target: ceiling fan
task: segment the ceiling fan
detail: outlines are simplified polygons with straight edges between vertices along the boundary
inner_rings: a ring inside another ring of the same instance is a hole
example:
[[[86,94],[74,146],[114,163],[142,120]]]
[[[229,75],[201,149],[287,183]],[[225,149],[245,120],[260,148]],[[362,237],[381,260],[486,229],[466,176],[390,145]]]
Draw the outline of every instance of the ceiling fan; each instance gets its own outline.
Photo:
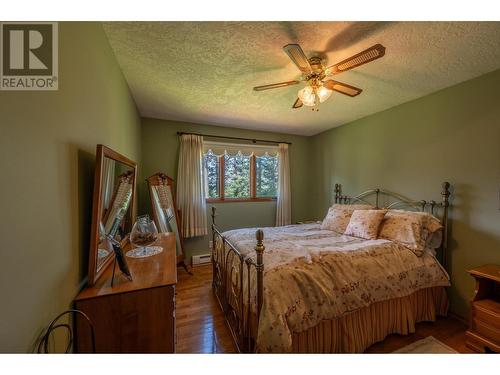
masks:
[[[302,81],[307,82],[307,86],[299,90],[297,98],[292,107],[294,109],[304,106],[316,107],[311,109],[318,111],[317,106],[328,99],[334,90],[338,92],[351,97],[355,97],[361,93],[362,89],[331,79],[330,77],[352,69],[380,58],[385,55],[385,47],[380,44],[377,44],[359,53],[331,66],[325,67],[320,57],[311,57],[308,59],[299,44],[288,44],[283,47],[284,52],[289,56],[292,61],[299,69],[302,73],[301,81],[297,80],[259,86],[252,88],[256,91],[260,91],[294,85],[298,84]]]

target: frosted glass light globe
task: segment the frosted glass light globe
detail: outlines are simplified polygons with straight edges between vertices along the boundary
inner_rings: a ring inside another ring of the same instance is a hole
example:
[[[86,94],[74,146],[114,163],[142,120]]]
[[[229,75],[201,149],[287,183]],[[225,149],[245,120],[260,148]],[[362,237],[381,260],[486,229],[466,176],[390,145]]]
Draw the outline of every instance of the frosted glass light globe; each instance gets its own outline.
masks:
[[[311,86],[307,86],[298,91],[298,96],[304,105],[309,106],[314,106],[316,101],[316,95],[313,88]]]
[[[322,86],[317,90],[317,94],[320,101],[320,103],[322,103],[328,99],[331,95],[332,94],[332,90],[330,90],[323,86]]]

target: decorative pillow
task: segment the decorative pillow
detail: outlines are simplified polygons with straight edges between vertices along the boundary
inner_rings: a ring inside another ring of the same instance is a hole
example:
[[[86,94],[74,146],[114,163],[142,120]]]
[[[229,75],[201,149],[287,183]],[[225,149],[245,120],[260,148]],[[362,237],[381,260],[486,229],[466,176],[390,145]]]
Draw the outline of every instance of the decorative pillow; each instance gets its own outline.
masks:
[[[349,223],[352,213],[356,210],[365,210],[374,209],[375,207],[370,205],[366,205],[356,204],[352,205],[344,204],[335,204],[330,207],[327,214],[322,222],[321,229],[334,231],[343,234],[346,228]]]
[[[418,257],[423,254],[426,247],[426,243],[432,233],[434,233],[443,228],[439,220],[430,214],[425,212],[415,212],[400,210],[391,210],[386,215],[381,225],[379,237],[399,243],[413,251]]]
[[[344,234],[346,235],[368,239],[376,239],[378,234],[380,225],[387,211],[388,210],[355,210],[352,215]]]

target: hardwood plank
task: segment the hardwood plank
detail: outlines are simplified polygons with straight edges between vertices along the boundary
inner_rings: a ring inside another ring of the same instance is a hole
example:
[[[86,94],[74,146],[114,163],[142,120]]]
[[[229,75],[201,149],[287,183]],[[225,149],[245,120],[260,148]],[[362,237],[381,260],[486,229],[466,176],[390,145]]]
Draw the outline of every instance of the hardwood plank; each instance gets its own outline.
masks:
[[[182,268],[178,268],[178,279],[176,301],[176,328],[177,334],[176,353],[236,353],[236,348],[224,320],[222,312],[212,292],[212,265],[192,267],[193,276],[187,274]]]
[[[193,267],[193,276],[188,275],[182,268],[178,269],[176,324],[177,328],[177,336],[176,353],[235,353],[236,349],[233,342],[220,308],[213,294],[211,286],[212,274],[212,265]],[[465,333],[467,326],[455,318],[449,317],[447,318],[440,318],[435,322],[424,322],[418,323],[414,334],[404,336],[395,334],[389,336],[383,341],[375,344],[366,350],[366,353],[390,353],[413,342],[429,336],[433,336],[460,353],[473,353],[465,344]]]

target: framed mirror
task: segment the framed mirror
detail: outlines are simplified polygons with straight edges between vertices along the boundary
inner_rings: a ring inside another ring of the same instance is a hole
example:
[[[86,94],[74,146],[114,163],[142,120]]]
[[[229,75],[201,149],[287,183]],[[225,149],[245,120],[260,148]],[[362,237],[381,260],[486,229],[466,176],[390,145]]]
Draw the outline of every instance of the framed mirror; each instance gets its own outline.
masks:
[[[191,274],[185,262],[184,244],[181,229],[181,214],[176,206],[174,181],[170,177],[163,173],[157,173],[147,179],[152,209],[153,217],[159,232],[173,232],[176,236],[176,247],[177,263],[183,266],[187,272]]]
[[[96,166],[94,184],[91,233],[89,259],[89,267],[88,282],[89,286],[93,286],[103,272],[114,259],[114,254],[112,244],[108,237],[112,238],[121,243],[122,247],[127,244],[130,232],[135,220],[136,210],[135,204],[136,184],[137,164],[131,160],[103,145],[97,145],[96,158]]]

